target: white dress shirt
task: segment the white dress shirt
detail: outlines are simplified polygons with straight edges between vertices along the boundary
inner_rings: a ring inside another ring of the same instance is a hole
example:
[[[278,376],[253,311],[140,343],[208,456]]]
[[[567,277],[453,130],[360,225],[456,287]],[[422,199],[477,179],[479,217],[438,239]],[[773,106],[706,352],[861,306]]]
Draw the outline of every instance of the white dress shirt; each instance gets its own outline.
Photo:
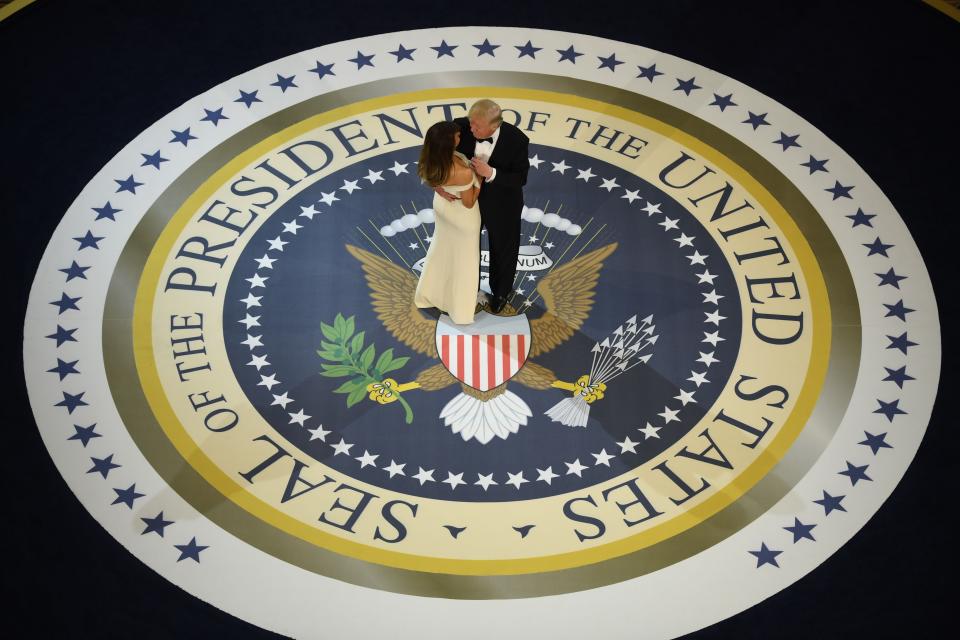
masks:
[[[498,126],[490,137],[492,138],[492,142],[476,142],[474,155],[485,161],[489,161],[498,140],[500,132],[500,126]],[[492,172],[490,177],[486,178],[486,182],[490,182],[494,180],[496,176],[496,169],[491,167]]]

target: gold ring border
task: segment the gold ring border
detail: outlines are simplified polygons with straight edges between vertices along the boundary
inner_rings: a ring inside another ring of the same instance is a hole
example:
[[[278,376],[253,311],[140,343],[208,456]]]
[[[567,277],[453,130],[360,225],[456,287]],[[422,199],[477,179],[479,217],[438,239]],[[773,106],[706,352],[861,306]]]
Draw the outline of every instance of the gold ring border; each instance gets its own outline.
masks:
[[[774,190],[782,199],[786,199],[790,204],[789,208],[796,213],[800,208],[806,214],[800,217],[807,227],[821,227],[813,237],[820,241],[829,241],[832,251],[826,251],[827,254],[834,253],[833,267],[843,265],[840,273],[834,268],[825,270],[831,285],[839,285],[844,284],[848,294],[852,289],[852,280],[837,247],[816,212],[795,188],[768,164],[760,158],[757,154],[735,139],[700,120],[692,118],[687,113],[645,97],[612,88],[583,81],[576,81],[569,79],[546,78],[533,74],[519,74],[503,72],[480,72],[471,74],[460,74],[457,80],[470,79],[477,76],[493,76],[500,80],[497,84],[503,84],[502,80],[505,76],[516,82],[516,76],[524,76],[521,86],[542,85],[546,83],[551,89],[555,89],[557,84],[563,85],[559,88],[565,89],[573,96],[601,96],[604,103],[592,104],[587,108],[602,112],[604,110],[628,108],[634,111],[647,114],[654,113],[654,118],[663,122],[680,122],[686,129],[694,134],[692,146],[702,146],[704,139],[720,140],[722,145],[712,145],[716,148],[726,148],[737,152],[721,154],[732,160],[743,167],[743,160],[751,161],[747,166],[758,166],[763,171],[751,171],[750,174],[762,175],[766,178],[772,179],[776,186]],[[613,559],[592,557],[586,561],[596,564],[567,569],[563,571],[554,571],[557,566],[544,566],[540,564],[534,570],[551,571],[549,583],[545,581],[537,588],[531,589],[530,578],[538,576],[538,574],[490,576],[462,576],[444,575],[449,580],[454,580],[458,578],[465,584],[459,586],[467,588],[456,588],[452,590],[456,597],[522,597],[530,595],[543,595],[547,593],[560,593],[578,589],[607,584],[648,572],[671,563],[682,557],[687,557],[698,550],[707,546],[703,544],[704,540],[700,540],[700,544],[687,544],[679,545],[686,549],[687,554],[666,554],[660,553],[665,544],[664,542],[657,546],[657,556],[660,561],[636,563],[636,557],[639,552],[628,553],[630,549],[617,549],[618,553],[627,553],[628,555]],[[303,120],[304,114],[308,117],[332,109],[338,108],[342,109],[347,105],[355,105],[356,100],[364,98],[362,94],[367,93],[367,100],[377,100],[368,96],[390,96],[397,92],[386,90],[385,84],[391,84],[391,81],[384,81],[375,85],[366,85],[318,97],[267,118],[268,122],[272,120],[271,125],[264,127],[265,122],[258,123],[255,134],[265,131],[276,131],[278,124],[283,129],[299,120]],[[187,184],[191,182],[197,186],[204,181],[204,171],[194,171],[200,168],[197,166],[206,164],[208,169],[221,167],[223,163],[215,162],[207,162],[213,157],[221,158],[226,157],[233,159],[241,149],[249,148],[249,144],[242,144],[237,148],[238,139],[244,134],[239,135],[224,143],[178,179],[177,184],[173,185],[157,202],[158,205],[162,200],[172,198],[182,203],[186,199],[185,194],[192,193]],[[344,559],[336,554],[329,554],[340,559],[340,562],[331,563],[328,558],[322,563],[323,567],[319,572],[360,584],[407,593],[417,593],[421,595],[443,595],[447,598],[451,596],[450,584],[440,588],[429,588],[425,594],[423,588],[424,581],[417,579],[411,580],[407,579],[403,580],[404,588],[396,588],[396,580],[385,581],[378,579],[372,584],[366,580],[358,580],[356,575],[345,577],[342,572],[338,570],[330,571],[331,567],[337,567],[344,564]],[[182,494],[184,489],[193,489],[186,493],[196,498],[205,497],[206,499],[190,501],[214,520],[229,530],[233,527],[225,526],[225,524],[232,519],[224,517],[218,512],[230,509],[213,509],[205,510],[201,507],[205,505],[210,506],[214,504],[225,505],[221,494],[218,500],[211,501],[209,493],[201,491],[205,496],[196,495],[195,491],[198,487],[195,478],[185,486],[184,481],[186,477],[191,475],[189,471],[183,467],[183,459],[180,457],[180,465],[174,465],[173,477],[169,479],[170,473],[165,474],[160,470],[162,475]],[[733,483],[740,487],[740,491],[751,484],[755,476],[759,477],[775,463],[777,457],[787,452],[790,442],[785,440],[792,440],[792,438],[784,439],[780,438],[770,447],[778,447],[778,449],[771,449],[771,452],[776,451],[778,455],[768,455],[757,461],[743,474]],[[719,507],[708,502],[691,511],[677,519],[681,519],[685,516],[699,523],[694,529],[713,530],[716,527],[705,526],[712,522],[717,523],[726,518],[719,518],[720,514],[713,514]],[[845,300],[854,303],[851,308],[846,304],[848,313],[842,314],[846,316],[839,326],[858,328],[859,318],[859,312],[855,304],[855,296],[849,295],[845,296],[833,295],[836,286],[830,286],[829,290],[831,301],[838,302]],[[156,204],[155,205],[141,223],[134,235],[139,238],[144,239],[141,231],[146,232],[149,227],[155,232],[167,226],[161,221],[156,220],[157,215],[151,216],[151,212],[155,213],[158,208]],[[427,86],[436,87],[438,83],[435,74],[404,78],[398,81],[392,81],[393,85],[400,82],[404,88],[408,90],[418,83],[422,84],[429,78]],[[714,534],[706,537],[714,542],[741,527],[758,515],[763,511],[753,508],[742,518],[738,518],[740,525],[733,528],[726,526],[721,527],[720,537],[716,538]],[[449,86],[442,90],[445,97],[450,97],[457,92],[450,92],[454,87],[458,87],[462,93],[475,94],[484,90],[462,88],[462,84],[473,84],[464,82],[457,82],[450,78],[445,78]],[[804,237],[810,238],[811,234],[805,228],[802,233],[799,228],[792,231],[796,237],[791,239],[796,251],[805,246]],[[823,326],[829,322],[829,309],[823,304],[814,306],[815,311],[820,310],[821,316],[814,322],[814,326]],[[815,363],[819,375],[810,376],[804,386],[805,392],[810,384],[818,378],[822,379],[822,374],[826,372],[826,358],[824,357],[821,362]],[[507,578],[511,588],[504,590],[505,584],[500,584],[494,589],[495,595],[483,596],[489,590],[480,586],[484,583],[488,583],[491,579],[502,583]],[[405,577],[416,576],[421,577],[432,576],[434,583],[439,574],[434,572],[425,572],[421,570],[404,571],[403,569],[397,569],[402,575],[409,574]],[[113,286],[126,278],[121,278],[121,271],[127,274],[131,273],[125,269],[118,268],[114,275],[114,279],[111,283],[111,294],[120,291]],[[745,184],[753,182],[751,176],[742,170],[735,170],[729,172]],[[834,373],[838,373],[838,369],[845,369],[847,382],[852,380],[852,373],[856,372],[856,367],[845,366],[839,367],[831,366],[830,370]],[[568,576],[577,575],[576,586],[570,589],[570,580],[563,580],[561,587],[556,579],[557,574],[564,574]],[[124,312],[107,314],[106,317],[123,324],[124,320],[130,318],[129,310],[124,316]],[[108,324],[105,320],[104,331],[105,357],[107,349],[108,336],[117,336],[116,331],[108,330]],[[150,244],[130,242],[127,247],[140,246],[139,256],[143,258],[143,250],[150,251]],[[268,551],[272,548],[277,551],[281,546],[285,551],[288,545],[278,545],[266,543],[256,545]],[[127,266],[130,258],[134,257],[132,253],[125,251],[117,267]],[[358,544],[361,548],[360,557],[370,558],[374,550]],[[763,494],[767,492],[756,486],[748,492],[746,498],[750,498],[754,494]],[[118,308],[112,303],[118,301],[114,295],[109,295],[107,309],[113,309]],[[787,455],[778,466],[786,468],[794,466]],[[504,567],[500,570],[507,569],[506,573],[511,573],[517,570],[517,562],[509,562],[510,567]],[[595,549],[579,552],[571,552],[581,557],[585,555],[589,556],[596,553]],[[422,568],[425,559],[417,558],[410,568]],[[508,94],[514,94],[531,91],[535,94],[536,90],[527,90],[505,89]],[[841,410],[846,404],[846,400],[839,402],[831,402],[827,403]],[[378,565],[371,565],[379,568],[378,572],[382,579],[384,571],[389,572],[391,568]],[[611,546],[632,540],[628,538],[620,541],[599,547],[596,549],[606,549]],[[785,220],[778,220],[786,234],[791,225]],[[148,443],[141,438],[134,437],[142,450],[149,450],[142,446]],[[692,529],[670,539],[671,543],[675,538],[690,538],[686,534],[692,533]],[[854,360],[858,359],[859,353],[859,335],[857,335],[856,348],[852,350],[857,352],[854,356]],[[622,570],[623,564],[629,564],[634,570],[629,571],[627,576]],[[799,416],[798,409],[803,413],[806,408],[797,406],[791,416]],[[831,428],[828,420],[826,428],[830,433],[834,430],[838,421],[834,421]],[[316,558],[318,550],[311,544],[310,556]],[[365,561],[360,561],[367,571],[357,573],[369,573],[370,563]],[[816,259],[811,252],[807,258],[814,265],[818,264]],[[798,424],[793,431],[798,431],[803,425],[803,420],[797,420]],[[776,483],[787,489],[793,485],[789,483]],[[197,451],[188,452],[188,459],[194,458]],[[836,354],[838,350],[834,349],[831,353],[831,365]],[[849,399],[849,390],[853,388],[851,383],[847,387],[846,399]],[[824,387],[829,390],[836,389],[836,385],[831,384]],[[772,493],[782,496],[785,490],[776,490]],[[168,205],[159,208],[166,211],[174,209]],[[284,553],[280,556],[290,561],[289,553]],[[708,157],[715,154],[709,150],[704,155]],[[788,431],[786,426],[781,431],[781,436]],[[816,255],[823,257],[824,251],[818,251]],[[491,561],[474,561],[489,565]],[[592,578],[585,581],[578,579],[588,576]],[[822,397],[817,407],[824,405]],[[118,380],[116,376],[111,375],[110,380]],[[114,362],[114,358],[106,358],[108,362]],[[419,588],[415,587],[411,589],[411,585],[419,584]],[[800,477],[789,474],[794,480]],[[767,207],[771,212],[777,207]],[[128,323],[126,335],[130,336]],[[763,504],[773,504],[765,499]],[[810,285],[815,284],[815,279],[811,279]],[[395,97],[391,100],[392,104],[397,101]],[[613,107],[610,102],[621,106]],[[151,420],[152,426],[156,426],[155,421]],[[148,217],[154,224],[148,224]],[[127,280],[127,287],[133,283]],[[629,559],[634,559],[634,562],[625,562]],[[756,189],[750,189],[752,193],[756,193]],[[146,235],[156,237],[156,233]],[[753,500],[746,500],[752,504],[755,504]],[[237,494],[236,490],[227,493]],[[611,568],[615,561],[616,569]],[[285,127],[285,118],[289,123]],[[155,222],[161,222],[161,225],[157,226]],[[124,420],[126,424],[131,424],[128,420]],[[838,324],[835,317],[834,326]],[[674,116],[667,119],[663,116]],[[167,464],[167,472],[171,470]],[[742,511],[742,509],[734,509],[734,511]],[[236,520],[234,512],[232,520]],[[262,540],[259,542],[264,543],[269,541]],[[578,101],[585,99],[577,97]],[[821,438],[821,444],[826,443]],[[316,570],[321,567],[317,567],[310,570]],[[140,418],[146,417],[141,413]],[[371,105],[364,105],[365,109]],[[171,443],[167,442],[168,449]],[[214,517],[218,515],[222,516],[220,518]],[[227,150],[232,146],[233,150]],[[764,183],[770,183],[766,179]],[[855,330],[853,334],[859,334]],[[144,424],[138,422],[132,424]],[[650,535],[646,531],[644,535]],[[350,565],[349,560],[345,564]],[[126,302],[130,301],[128,296]],[[712,509],[705,507],[709,505]],[[297,115],[302,116],[297,119]],[[245,133],[250,133],[248,129]],[[109,372],[111,367],[107,367]],[[725,512],[731,510],[727,508]],[[302,566],[301,562],[296,562]],[[641,570],[636,571],[637,567]],[[810,404],[812,409],[812,400]],[[811,462],[815,457],[809,460]],[[529,568],[523,569],[529,571]],[[205,172],[208,174],[213,172]],[[543,559],[535,559],[539,561]]]
[[[804,383],[794,408],[769,446],[732,481],[703,502],[648,530],[594,547],[547,556],[504,560],[443,559],[363,545],[304,524],[249,493],[237,479],[232,478],[212,461],[183,427],[169,403],[151,349],[137,349],[137,369],[147,398],[164,431],[184,457],[189,458],[204,478],[248,511],[283,531],[319,546],[344,554],[402,568],[461,574],[500,574],[563,569],[601,561],[656,544],[698,523],[736,500],[782,457],[810,415],[824,377],[829,346],[829,315],[825,287],[815,259],[798,230],[789,223],[789,216],[751,176],[696,139],[647,116],[586,98],[536,90],[486,87],[494,95],[578,107],[594,113],[607,113],[657,132],[711,160],[740,183],[750,185],[747,189],[776,221],[789,240],[807,280],[812,313],[813,349]],[[226,163],[183,203],[157,241],[142,273],[134,314],[134,343],[149,346],[154,325],[153,305],[161,273],[178,237],[197,211],[233,175],[272,148],[276,148],[294,138],[328,123],[389,106],[440,99],[464,98],[477,95],[485,89],[473,87],[456,90],[425,90],[363,101],[316,115],[275,133]],[[620,481],[635,474],[631,471],[609,481]]]

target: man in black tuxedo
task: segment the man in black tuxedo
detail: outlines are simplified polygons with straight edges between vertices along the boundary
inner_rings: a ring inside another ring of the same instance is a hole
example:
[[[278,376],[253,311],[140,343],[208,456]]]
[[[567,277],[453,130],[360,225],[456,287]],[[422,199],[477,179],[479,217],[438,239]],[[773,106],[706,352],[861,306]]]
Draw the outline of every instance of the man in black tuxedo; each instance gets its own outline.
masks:
[[[529,166],[528,150],[529,138],[515,126],[503,122],[500,107],[492,100],[480,100],[471,106],[467,116],[455,119],[461,130],[460,143],[456,149],[472,160],[474,170],[484,181],[478,199],[482,225],[486,228],[490,254],[489,277],[491,293],[490,308],[493,313],[500,313],[513,293],[520,242],[523,195],[522,188],[526,183]],[[441,189],[439,193],[445,196],[450,194]]]

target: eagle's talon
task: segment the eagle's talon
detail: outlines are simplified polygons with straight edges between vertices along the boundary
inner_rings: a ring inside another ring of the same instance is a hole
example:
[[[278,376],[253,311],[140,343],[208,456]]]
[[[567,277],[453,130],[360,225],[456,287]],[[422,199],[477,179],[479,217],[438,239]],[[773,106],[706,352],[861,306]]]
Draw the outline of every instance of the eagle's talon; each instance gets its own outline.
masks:
[[[395,391],[398,385],[394,379],[386,379],[381,382],[369,383],[366,388],[369,393],[369,399],[375,401],[380,404],[385,404],[393,402],[397,400],[399,396]]]
[[[570,383],[558,380],[553,382],[551,386],[572,392],[573,397],[581,397],[589,404],[604,398],[606,387],[605,383],[595,383],[591,384],[589,375],[584,375],[579,377],[575,383]]]
[[[417,382],[413,382],[398,384],[393,378],[388,378],[380,382],[369,383],[365,389],[369,392],[369,399],[375,401],[380,404],[386,404],[394,402],[400,399],[400,394],[405,391],[421,387]]]

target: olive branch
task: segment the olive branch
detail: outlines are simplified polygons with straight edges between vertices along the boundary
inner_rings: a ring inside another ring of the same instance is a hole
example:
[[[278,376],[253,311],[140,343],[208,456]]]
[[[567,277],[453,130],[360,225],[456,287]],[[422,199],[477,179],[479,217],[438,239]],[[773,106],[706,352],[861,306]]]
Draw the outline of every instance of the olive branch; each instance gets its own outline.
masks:
[[[392,348],[385,349],[377,359],[374,343],[364,347],[364,331],[355,334],[354,316],[347,318],[338,313],[332,325],[321,322],[321,330],[326,340],[321,342],[321,347],[316,354],[330,363],[322,363],[322,375],[326,377],[353,377],[335,389],[335,393],[348,394],[346,400],[347,406],[351,407],[360,402],[368,392],[371,399],[383,403],[398,400],[405,410],[405,422],[411,424],[413,417],[413,411],[392,380],[388,382],[383,379],[386,373],[402,368],[409,360],[408,356],[394,357]]]

